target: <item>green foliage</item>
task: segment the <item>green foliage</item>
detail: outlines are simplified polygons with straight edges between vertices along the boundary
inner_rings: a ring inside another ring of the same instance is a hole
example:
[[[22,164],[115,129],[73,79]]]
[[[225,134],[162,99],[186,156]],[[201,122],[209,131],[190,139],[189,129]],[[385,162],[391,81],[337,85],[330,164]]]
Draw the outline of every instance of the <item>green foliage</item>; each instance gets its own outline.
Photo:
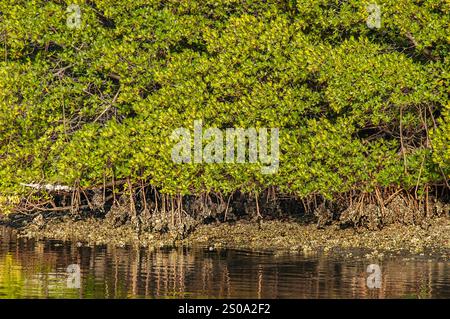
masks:
[[[448,104],[444,111],[443,117],[438,119],[439,126],[436,130],[432,132],[433,138],[434,151],[433,156],[434,161],[444,170],[446,175],[450,177],[450,104]]]
[[[1,0],[0,8],[0,193],[18,193],[24,191],[20,183],[43,181],[51,183],[91,185],[102,183],[104,179],[145,179],[166,193],[193,194],[212,191],[230,193],[238,189],[249,192],[256,192],[269,186],[277,186],[283,192],[301,195],[320,194],[328,197],[351,189],[370,190],[376,186],[398,185],[406,188],[442,180],[441,169],[450,175],[450,110],[443,107],[448,104],[449,83],[450,3],[446,1],[377,1],[381,7],[381,29],[369,29],[366,24],[368,1],[350,1],[152,0],[35,1]],[[280,127],[281,159],[278,174],[263,175],[258,164],[175,164],[171,159],[171,131],[179,127],[192,128],[195,119],[202,119],[205,127]],[[70,29],[66,24],[67,6],[73,2],[79,4],[82,12],[80,29]]]

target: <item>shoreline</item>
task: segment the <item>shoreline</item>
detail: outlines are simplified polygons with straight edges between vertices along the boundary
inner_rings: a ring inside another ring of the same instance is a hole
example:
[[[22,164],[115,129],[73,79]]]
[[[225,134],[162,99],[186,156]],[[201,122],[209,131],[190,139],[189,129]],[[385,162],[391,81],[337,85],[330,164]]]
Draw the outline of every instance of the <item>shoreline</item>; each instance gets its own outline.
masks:
[[[410,254],[435,256],[446,259],[450,258],[450,219],[446,217],[433,219],[428,229],[424,229],[419,226],[394,224],[380,230],[372,231],[365,229],[341,229],[336,225],[331,225],[324,229],[319,229],[313,224],[303,224],[297,221],[281,221],[275,220],[265,221],[260,224],[243,220],[230,224],[224,223],[201,225],[197,228],[184,239],[179,239],[174,235],[169,233],[163,234],[145,232],[137,233],[129,223],[115,228],[107,224],[101,219],[89,218],[77,221],[67,218],[60,220],[48,220],[41,226],[31,223],[17,229],[20,237],[36,239],[48,239],[77,242],[79,246],[110,245],[121,247],[129,246],[154,248],[189,247],[208,247],[213,250],[230,248],[239,249],[286,251],[304,253],[348,254],[349,251],[358,250],[366,257],[379,257],[402,254]]]

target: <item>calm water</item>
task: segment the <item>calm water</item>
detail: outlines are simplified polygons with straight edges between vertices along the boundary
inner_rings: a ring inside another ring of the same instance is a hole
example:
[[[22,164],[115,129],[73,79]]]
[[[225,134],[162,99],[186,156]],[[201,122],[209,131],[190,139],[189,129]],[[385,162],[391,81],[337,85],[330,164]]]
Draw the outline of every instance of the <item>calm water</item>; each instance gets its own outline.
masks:
[[[56,241],[46,241],[18,240],[11,230],[0,227],[0,298],[189,298],[393,298],[450,298],[450,263],[446,260],[418,256],[414,258],[399,257],[381,260],[368,260],[361,258],[342,259],[323,256],[304,256],[295,254],[231,250],[210,251],[206,249],[157,250],[107,247],[80,247],[75,243],[64,243]],[[382,273],[381,288],[369,289],[366,284],[367,276],[366,269],[369,263],[379,263]],[[67,267],[72,264],[80,265],[80,288],[67,288]]]

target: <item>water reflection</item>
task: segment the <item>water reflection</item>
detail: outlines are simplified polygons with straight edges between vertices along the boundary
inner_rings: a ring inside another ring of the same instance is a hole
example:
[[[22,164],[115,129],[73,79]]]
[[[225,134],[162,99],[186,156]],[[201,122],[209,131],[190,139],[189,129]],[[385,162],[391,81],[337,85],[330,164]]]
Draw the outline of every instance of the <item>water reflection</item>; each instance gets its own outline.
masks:
[[[209,251],[204,249],[151,250],[147,249],[104,247],[80,247],[75,243],[63,243],[56,241],[44,241],[18,240],[11,230],[0,227],[0,298],[196,298],[390,298],[394,297],[409,298],[450,298],[450,265],[447,261],[422,258],[406,259],[401,257],[379,261],[373,260],[332,258],[324,256],[307,256],[236,250]],[[368,289],[366,282],[366,266],[373,262],[380,264],[382,271],[381,289]],[[66,268],[71,264],[79,264],[81,269],[81,285],[79,289],[68,288]]]

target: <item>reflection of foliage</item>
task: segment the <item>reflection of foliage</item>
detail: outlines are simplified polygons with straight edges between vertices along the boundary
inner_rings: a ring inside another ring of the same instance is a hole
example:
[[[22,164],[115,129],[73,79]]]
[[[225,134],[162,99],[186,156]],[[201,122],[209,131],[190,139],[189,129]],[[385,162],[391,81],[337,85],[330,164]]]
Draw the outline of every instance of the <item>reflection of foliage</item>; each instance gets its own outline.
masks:
[[[7,253],[0,261],[0,298],[18,298],[23,296],[23,288],[25,284],[25,278],[22,269],[21,265],[15,261],[11,253]]]
[[[83,298],[106,298],[109,296],[105,296],[105,293],[109,293],[109,285],[108,281],[104,280],[99,281],[96,277],[94,272],[90,272],[84,276],[82,281],[83,289]],[[120,282],[117,288],[117,291],[120,291],[121,294],[125,295],[125,291],[124,282]]]
[[[76,289],[68,289],[66,286],[66,273],[55,273],[53,265],[46,263],[35,265],[31,261],[23,263],[16,260],[11,253],[7,253],[2,257],[0,257],[0,299],[13,298],[25,298],[29,297],[38,298],[58,297],[71,298],[75,298],[79,296],[79,291]],[[26,263],[27,267],[21,265]]]

